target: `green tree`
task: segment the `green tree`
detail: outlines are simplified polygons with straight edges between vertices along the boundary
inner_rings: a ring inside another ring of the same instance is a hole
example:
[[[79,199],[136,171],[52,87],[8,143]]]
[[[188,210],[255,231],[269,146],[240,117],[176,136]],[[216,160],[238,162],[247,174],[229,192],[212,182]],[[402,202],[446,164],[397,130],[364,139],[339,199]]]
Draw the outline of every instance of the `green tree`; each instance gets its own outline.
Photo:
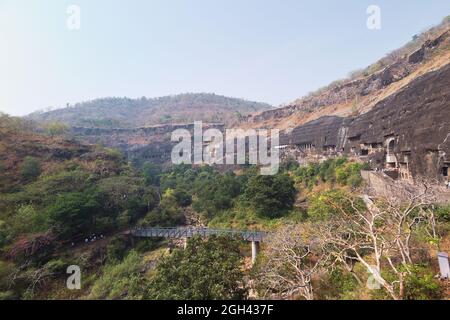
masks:
[[[310,202],[308,209],[308,216],[311,220],[316,221],[321,221],[328,220],[334,216],[340,215],[343,209],[346,212],[353,212],[352,201],[354,201],[358,208],[363,208],[364,204],[361,199],[356,199],[352,196],[341,190],[337,189],[325,191],[311,197]]]
[[[147,212],[157,205],[157,196],[153,188],[146,188],[142,179],[126,176],[116,176],[101,180],[98,184],[98,189],[102,197],[102,202],[105,209],[114,212],[119,212],[128,211],[132,219],[139,217]]]
[[[65,134],[68,130],[68,126],[62,123],[58,122],[54,122],[49,124],[48,124],[45,129],[46,129],[47,133],[52,137]]]
[[[222,175],[216,172],[203,172],[195,179],[194,190],[196,193],[196,199],[193,206],[196,211],[204,213],[210,218],[217,214],[220,211],[231,208],[234,204],[234,199],[240,195],[241,193],[243,182],[241,178],[236,176],[234,173],[227,173]]]
[[[292,178],[285,174],[277,174],[279,175],[270,176],[256,175],[250,178],[245,188],[244,199],[255,211],[259,215],[265,217],[273,218],[282,216],[287,210],[291,209],[295,201],[296,191]]]
[[[448,206],[438,206],[436,209],[435,215],[437,220],[440,222],[445,223],[449,223],[450,221],[450,205],[446,205]]]
[[[155,186],[159,185],[161,172],[162,174],[161,166],[156,164],[150,163],[145,163],[142,169],[142,175],[144,176],[145,182],[147,186],[151,185],[155,185]]]
[[[184,189],[180,189],[182,188],[178,189],[175,189],[174,191],[174,195],[179,206],[185,207],[190,205],[192,202],[192,196]]]
[[[235,299],[242,299],[246,297],[246,290],[242,285],[243,274],[240,267],[239,247],[238,242],[234,241],[227,237],[211,237],[206,240],[197,237],[189,240],[185,250],[176,249],[171,255],[162,258],[157,267],[155,275],[150,281],[148,295],[149,299],[202,300]]]
[[[434,300],[442,298],[442,290],[437,279],[435,279],[434,274],[431,269],[424,266],[416,265],[412,267],[412,273],[407,276],[405,283],[405,299],[410,300]]]
[[[149,226],[171,227],[174,226],[179,225],[184,221],[184,217],[182,209],[179,205],[173,189],[167,189],[163,195],[159,206],[149,212],[141,222],[142,225]]]
[[[22,205],[18,207],[18,208],[12,218],[11,222],[14,234],[28,233],[35,231],[44,231],[46,221],[39,221],[41,217],[38,214],[35,208],[31,205]]]
[[[62,238],[66,239],[76,235],[85,234],[92,231],[96,231],[95,226],[95,216],[101,212],[101,207],[96,197],[95,193],[87,192],[84,193],[74,192],[60,195],[56,198],[54,203],[47,208],[47,214],[49,218],[50,224],[56,233]]]

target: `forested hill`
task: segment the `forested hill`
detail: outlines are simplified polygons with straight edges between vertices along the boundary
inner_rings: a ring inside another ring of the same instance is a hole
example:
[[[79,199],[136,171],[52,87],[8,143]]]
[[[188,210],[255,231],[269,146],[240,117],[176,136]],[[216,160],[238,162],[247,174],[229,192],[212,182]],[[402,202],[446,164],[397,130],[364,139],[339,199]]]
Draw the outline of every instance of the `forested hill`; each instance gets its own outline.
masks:
[[[149,126],[157,124],[190,123],[194,121],[213,122],[222,122],[226,124],[231,124],[241,120],[245,116],[255,112],[262,111],[272,108],[269,104],[261,103],[211,94],[202,93],[198,94],[189,93],[150,99],[145,97],[137,99],[110,97],[69,105],[65,108],[45,112],[41,111],[31,114],[27,118],[41,122],[61,122],[71,126],[118,128],[127,128]]]

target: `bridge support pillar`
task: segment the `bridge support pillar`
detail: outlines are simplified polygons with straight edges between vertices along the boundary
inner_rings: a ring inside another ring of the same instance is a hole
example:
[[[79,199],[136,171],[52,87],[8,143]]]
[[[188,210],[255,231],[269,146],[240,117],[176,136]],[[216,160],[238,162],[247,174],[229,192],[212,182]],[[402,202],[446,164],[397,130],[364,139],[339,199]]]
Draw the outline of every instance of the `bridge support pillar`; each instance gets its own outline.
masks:
[[[258,241],[253,241],[251,242],[252,248],[252,264],[254,264],[256,260],[257,254],[258,256],[260,246],[260,242]]]

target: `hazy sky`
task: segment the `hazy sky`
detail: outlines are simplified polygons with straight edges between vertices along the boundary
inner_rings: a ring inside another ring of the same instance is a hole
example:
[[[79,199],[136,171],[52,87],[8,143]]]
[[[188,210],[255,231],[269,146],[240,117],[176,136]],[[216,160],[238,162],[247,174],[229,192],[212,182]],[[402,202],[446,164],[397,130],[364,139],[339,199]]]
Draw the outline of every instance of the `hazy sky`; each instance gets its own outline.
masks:
[[[42,108],[54,107],[105,96],[153,97],[186,92],[209,92],[271,103],[275,105],[291,101],[334,80],[344,77],[352,70],[364,67],[410,40],[413,35],[439,22],[450,13],[449,0],[406,1],[378,0],[315,1],[289,0],[162,0],[0,0],[0,111],[15,115],[23,115]],[[371,3],[381,7],[381,30],[373,31],[366,28],[367,8]],[[81,30],[70,31],[67,27],[68,5],[78,5],[81,9]]]

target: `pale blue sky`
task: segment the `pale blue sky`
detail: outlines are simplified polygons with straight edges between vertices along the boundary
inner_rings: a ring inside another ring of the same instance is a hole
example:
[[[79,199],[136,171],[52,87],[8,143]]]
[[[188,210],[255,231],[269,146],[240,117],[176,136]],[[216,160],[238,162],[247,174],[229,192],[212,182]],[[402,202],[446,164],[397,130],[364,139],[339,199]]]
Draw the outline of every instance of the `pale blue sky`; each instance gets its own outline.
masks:
[[[275,105],[288,102],[332,81],[346,76],[350,71],[366,66],[410,40],[413,35],[439,22],[450,13],[449,0],[408,1],[392,0],[303,1],[299,0],[153,0],[0,0],[0,110],[14,115],[23,115],[38,109],[107,96],[151,97],[188,92],[209,92],[271,103]],[[71,3],[81,7],[81,31],[69,31],[66,26],[66,9]],[[378,31],[367,30],[367,8],[370,4],[380,5],[382,15],[382,29]]]

